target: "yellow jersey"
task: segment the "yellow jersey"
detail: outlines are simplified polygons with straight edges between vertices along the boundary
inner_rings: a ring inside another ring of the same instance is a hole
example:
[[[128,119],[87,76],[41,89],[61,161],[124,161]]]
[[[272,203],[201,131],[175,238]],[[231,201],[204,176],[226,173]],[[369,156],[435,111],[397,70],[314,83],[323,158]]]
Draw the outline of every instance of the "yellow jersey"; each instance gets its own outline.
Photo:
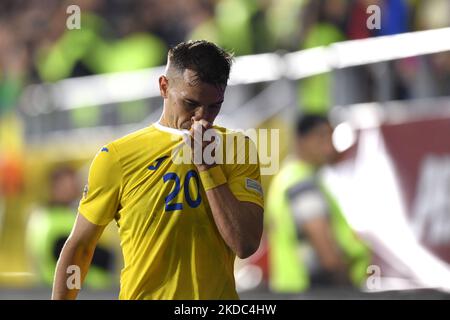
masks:
[[[130,134],[106,145],[97,153],[91,165],[87,185],[79,206],[79,213],[93,224],[105,225],[114,219],[117,223],[124,260],[124,267],[121,272],[119,299],[239,299],[235,288],[234,271],[235,255],[222,238],[215,224],[209,204],[198,173],[194,164],[179,161],[186,145],[183,141],[183,131],[155,124]],[[250,149],[254,146],[250,140],[246,145],[245,161],[236,161],[242,155],[234,145],[234,163],[220,165],[232,192],[238,200],[251,202],[263,207],[263,196],[260,184],[260,171],[259,162],[249,161]],[[215,126],[224,147],[231,134],[239,137],[242,133]]]

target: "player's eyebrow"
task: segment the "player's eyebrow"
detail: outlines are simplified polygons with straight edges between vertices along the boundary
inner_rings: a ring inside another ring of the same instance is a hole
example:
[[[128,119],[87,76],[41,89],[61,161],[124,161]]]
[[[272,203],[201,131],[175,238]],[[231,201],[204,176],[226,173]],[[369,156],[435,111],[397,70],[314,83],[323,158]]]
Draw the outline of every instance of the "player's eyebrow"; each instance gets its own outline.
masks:
[[[222,104],[224,101],[224,99],[220,99],[220,100],[214,103],[215,104]]]
[[[197,101],[192,99],[185,98],[184,100],[188,102],[189,103],[193,104],[194,105],[198,105],[201,103]]]
[[[184,100],[191,104],[196,105],[200,105],[201,103],[195,100],[187,98],[184,99]],[[221,99],[216,102],[210,105],[214,105],[221,104],[224,102],[224,99]]]

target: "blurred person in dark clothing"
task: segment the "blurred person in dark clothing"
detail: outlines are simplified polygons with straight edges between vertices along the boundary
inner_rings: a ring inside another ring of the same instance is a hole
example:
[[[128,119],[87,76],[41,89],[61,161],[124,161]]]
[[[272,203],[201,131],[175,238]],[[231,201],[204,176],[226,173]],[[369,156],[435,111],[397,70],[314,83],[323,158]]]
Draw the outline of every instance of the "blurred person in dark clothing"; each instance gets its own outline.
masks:
[[[312,114],[302,116],[297,123],[294,145],[295,153],[284,162],[278,174],[274,177],[268,193],[267,225],[269,244],[269,256],[270,286],[273,291],[281,293],[298,293],[315,286],[359,286],[365,278],[366,269],[370,260],[370,253],[363,243],[357,238],[346,221],[338,205],[321,180],[320,169],[334,159],[337,154],[332,143],[332,128],[326,117]]]

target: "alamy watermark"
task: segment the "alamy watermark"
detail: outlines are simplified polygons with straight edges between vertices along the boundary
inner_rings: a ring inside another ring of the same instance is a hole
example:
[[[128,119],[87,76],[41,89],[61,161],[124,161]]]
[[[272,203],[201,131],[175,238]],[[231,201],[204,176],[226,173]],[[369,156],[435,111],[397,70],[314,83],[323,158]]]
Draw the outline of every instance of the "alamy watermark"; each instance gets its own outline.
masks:
[[[366,13],[371,15],[367,18],[366,25],[366,27],[370,30],[376,30],[374,29],[380,30],[381,28],[381,8],[377,5],[371,5],[367,7]]]
[[[79,29],[77,30],[81,29],[81,10],[79,6],[77,5],[71,5],[67,7],[66,12],[69,15],[66,20],[66,27],[70,30]]]
[[[366,280],[366,288],[371,291],[381,290],[381,270],[380,266],[376,265],[369,265],[367,268],[366,273],[367,271],[368,276]]]
[[[66,285],[69,290],[80,290],[81,288],[81,271],[79,266],[75,265],[71,265],[67,267],[66,273],[69,275],[66,280]]]

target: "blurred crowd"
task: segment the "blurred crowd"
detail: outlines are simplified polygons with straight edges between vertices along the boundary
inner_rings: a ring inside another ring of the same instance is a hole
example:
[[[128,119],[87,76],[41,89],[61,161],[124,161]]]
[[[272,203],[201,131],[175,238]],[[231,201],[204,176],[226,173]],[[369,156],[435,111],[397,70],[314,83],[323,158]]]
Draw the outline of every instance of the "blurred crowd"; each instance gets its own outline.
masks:
[[[128,1],[112,0],[85,0],[69,1],[47,0],[5,0],[0,2],[0,110],[11,107],[24,84],[39,82],[51,82],[71,77],[152,67],[164,64],[167,48],[187,39],[202,38],[214,41],[239,55],[284,50],[291,51],[323,45],[338,41],[450,26],[450,2],[446,0],[415,1],[411,0],[250,0],[139,0]],[[435,55],[429,62],[438,84],[448,80],[450,72],[450,59],[448,54]],[[372,4],[380,5],[382,12],[382,29],[370,30],[366,27],[367,7]],[[395,66],[398,86],[403,86],[417,69],[417,63],[410,61]],[[66,10],[73,3],[81,8],[81,30],[67,30],[66,21],[70,14]],[[408,93],[399,93],[400,98]]]

